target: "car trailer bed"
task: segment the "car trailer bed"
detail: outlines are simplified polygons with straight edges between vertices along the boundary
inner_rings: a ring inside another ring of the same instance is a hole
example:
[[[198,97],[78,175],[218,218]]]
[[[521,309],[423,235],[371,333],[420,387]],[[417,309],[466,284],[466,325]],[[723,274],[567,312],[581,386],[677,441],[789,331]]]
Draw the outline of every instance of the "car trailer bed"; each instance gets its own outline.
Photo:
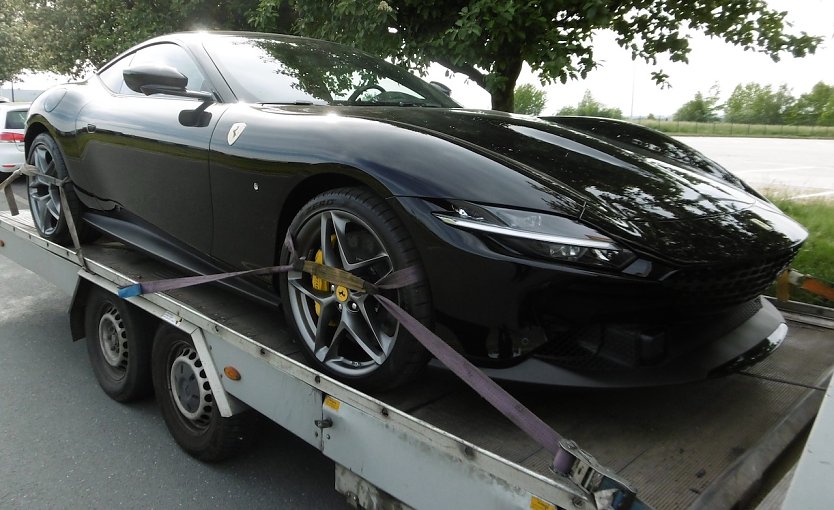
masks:
[[[582,501],[572,485],[548,470],[552,457],[442,367],[430,366],[424,379],[393,391],[369,396],[332,380],[305,366],[299,349],[288,334],[281,314],[221,289],[205,286],[129,298],[134,305],[204,341],[214,365],[210,379],[226,391],[231,412],[249,406],[314,446],[336,463],[336,487],[352,504],[366,508],[532,508],[593,508],[593,502]],[[729,508],[754,496],[765,473],[814,419],[834,364],[834,320],[809,315],[801,308],[788,314],[790,333],[781,348],[760,364],[734,375],[680,386],[631,390],[557,390],[511,385],[512,394],[555,429],[571,439],[637,488],[640,499],[654,508]],[[94,285],[115,293],[117,286],[180,275],[168,267],[116,243],[102,242],[83,246],[88,271],[80,266],[75,252],[37,237],[27,210],[16,216],[0,212],[0,253],[73,295],[80,285]],[[222,375],[225,366],[234,366],[243,376],[237,383]]]

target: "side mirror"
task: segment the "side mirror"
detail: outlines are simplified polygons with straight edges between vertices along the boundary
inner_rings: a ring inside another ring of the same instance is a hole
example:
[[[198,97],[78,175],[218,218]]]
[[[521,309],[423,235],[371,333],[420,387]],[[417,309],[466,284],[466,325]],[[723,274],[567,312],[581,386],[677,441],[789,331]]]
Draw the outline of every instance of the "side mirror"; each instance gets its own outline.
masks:
[[[205,101],[213,101],[213,95],[209,92],[186,90],[188,78],[173,67],[161,65],[138,65],[124,70],[123,75],[126,85],[132,90],[146,95],[163,94],[195,98]]]
[[[451,96],[451,94],[452,90],[446,85],[440,82],[435,81],[431,81],[430,84],[447,96]]]

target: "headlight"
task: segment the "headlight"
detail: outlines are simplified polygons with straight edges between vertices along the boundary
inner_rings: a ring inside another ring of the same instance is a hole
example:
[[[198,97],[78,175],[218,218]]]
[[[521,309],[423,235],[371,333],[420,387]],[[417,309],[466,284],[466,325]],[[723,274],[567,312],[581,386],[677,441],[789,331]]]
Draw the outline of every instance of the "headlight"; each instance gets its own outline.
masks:
[[[571,219],[542,213],[478,205],[467,202],[457,201],[451,203],[451,211],[433,213],[436,217],[445,223],[459,228],[485,233],[501,243],[515,250],[532,256],[580,264],[611,268],[621,268],[636,257],[632,252],[619,246],[611,239]]]

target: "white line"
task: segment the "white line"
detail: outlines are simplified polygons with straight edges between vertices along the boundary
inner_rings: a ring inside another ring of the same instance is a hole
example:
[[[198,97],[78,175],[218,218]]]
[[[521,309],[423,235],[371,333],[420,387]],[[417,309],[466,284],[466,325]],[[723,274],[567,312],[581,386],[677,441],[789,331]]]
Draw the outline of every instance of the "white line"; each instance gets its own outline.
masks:
[[[781,172],[799,170],[809,169],[822,168],[817,166],[798,166],[794,167],[784,167],[780,168],[760,169],[752,169],[735,171],[734,174],[760,173],[766,173]]]
[[[823,196],[834,195],[834,191],[824,191],[826,192],[821,192],[801,195],[790,197],[791,200],[796,200]]]

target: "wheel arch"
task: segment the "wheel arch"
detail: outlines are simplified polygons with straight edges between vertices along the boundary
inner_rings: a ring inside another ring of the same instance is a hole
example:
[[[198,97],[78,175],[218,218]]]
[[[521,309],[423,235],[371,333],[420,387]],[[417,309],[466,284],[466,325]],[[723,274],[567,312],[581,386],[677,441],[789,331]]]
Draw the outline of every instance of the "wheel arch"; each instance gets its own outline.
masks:
[[[40,120],[36,120],[27,127],[25,134],[24,142],[25,146],[24,152],[28,158],[29,153],[32,143],[37,136],[43,133],[50,133],[50,131],[44,123]]]
[[[350,173],[334,171],[311,176],[298,183],[288,194],[279,214],[276,237],[277,241],[273,260],[278,263],[284,238],[289,227],[296,214],[314,197],[329,190],[345,187],[353,187],[362,186],[370,188],[384,199],[390,196],[390,192],[379,181],[369,182],[359,177],[355,171]]]

